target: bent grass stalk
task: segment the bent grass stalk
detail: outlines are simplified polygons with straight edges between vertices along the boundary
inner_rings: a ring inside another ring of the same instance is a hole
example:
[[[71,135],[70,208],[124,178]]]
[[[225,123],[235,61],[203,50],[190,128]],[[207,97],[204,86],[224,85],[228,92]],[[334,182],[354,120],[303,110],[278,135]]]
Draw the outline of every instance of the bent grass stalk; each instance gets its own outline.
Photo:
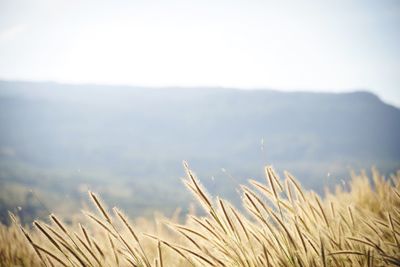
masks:
[[[327,192],[324,199],[314,193],[303,189],[299,182],[288,172],[284,173],[285,179],[282,184],[277,174],[271,166],[265,167],[266,183],[250,180],[253,189],[242,185],[243,208],[236,208],[226,200],[211,197],[205,190],[186,162],[182,164],[187,176],[184,183],[204,210],[205,216],[189,214],[186,222],[179,224],[173,219],[163,223],[172,231],[150,232],[143,233],[140,227],[135,225],[116,207],[111,214],[95,193],[89,191],[89,196],[97,210],[97,215],[89,211],[83,211],[90,224],[67,225],[53,214],[50,215],[51,225],[38,221],[33,222],[36,230],[23,228],[15,216],[9,213],[14,225],[7,228],[1,228],[0,236],[3,240],[10,236],[19,242],[19,248],[8,245],[0,245],[0,263],[6,266],[18,265],[15,259],[26,257],[21,266],[105,266],[167,267],[172,266],[218,266],[222,267],[239,266],[253,267],[266,266],[400,266],[400,171],[386,180],[374,169],[372,180],[375,183],[371,186],[365,173],[354,177],[348,191]],[[26,241],[12,234],[19,230]]]

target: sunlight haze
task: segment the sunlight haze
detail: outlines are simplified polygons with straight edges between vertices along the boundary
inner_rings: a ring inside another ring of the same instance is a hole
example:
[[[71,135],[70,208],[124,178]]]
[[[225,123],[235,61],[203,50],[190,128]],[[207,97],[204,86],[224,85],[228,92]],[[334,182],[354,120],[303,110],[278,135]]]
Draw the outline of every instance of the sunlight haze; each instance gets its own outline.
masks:
[[[151,86],[214,86],[244,88],[268,88],[281,90],[342,91],[365,90],[372,91],[389,103],[400,106],[400,2],[396,1],[184,1],[84,1],[49,0],[33,1],[24,0],[9,1],[1,0],[0,5],[0,80],[15,80],[52,81],[69,83],[121,84]]]

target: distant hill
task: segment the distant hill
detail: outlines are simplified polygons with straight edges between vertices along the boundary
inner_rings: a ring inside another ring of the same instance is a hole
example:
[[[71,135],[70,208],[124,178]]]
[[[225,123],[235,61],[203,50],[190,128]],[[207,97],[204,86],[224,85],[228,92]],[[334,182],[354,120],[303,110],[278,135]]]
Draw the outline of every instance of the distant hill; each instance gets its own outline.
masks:
[[[263,179],[263,164],[273,164],[278,171],[286,169],[294,174],[307,186],[321,192],[323,186],[333,184],[348,176],[349,169],[370,168],[373,164],[385,174],[400,168],[400,110],[383,102],[374,94],[367,92],[338,93],[282,92],[270,90],[242,90],[223,88],[148,88],[117,86],[81,85],[0,81],[0,185],[1,191],[0,206],[12,208],[19,203],[26,204],[28,199],[42,198],[45,205],[68,201],[79,201],[87,187],[98,191],[111,203],[119,203],[137,214],[156,208],[165,208],[168,212],[176,205],[180,205],[189,198],[179,178],[184,175],[181,165],[182,160],[187,160],[211,192],[219,192],[228,197],[232,196],[237,183],[250,178]],[[32,188],[36,195],[28,192]]]

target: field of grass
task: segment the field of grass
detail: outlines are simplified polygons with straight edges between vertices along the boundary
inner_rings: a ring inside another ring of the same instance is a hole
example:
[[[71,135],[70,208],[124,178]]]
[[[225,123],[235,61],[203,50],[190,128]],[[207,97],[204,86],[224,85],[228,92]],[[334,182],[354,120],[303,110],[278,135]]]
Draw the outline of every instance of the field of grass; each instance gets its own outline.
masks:
[[[17,218],[10,213],[13,222],[10,226],[0,225],[0,266],[191,266],[396,266],[400,266],[400,172],[389,177],[383,177],[374,169],[370,178],[365,173],[353,174],[350,184],[339,185],[334,192],[326,192],[323,199],[313,192],[306,191],[290,173],[285,172],[282,180],[270,165],[265,168],[266,183],[250,180],[248,185],[242,185],[238,190],[242,197],[243,207],[235,207],[226,200],[209,196],[187,164],[183,163],[187,176],[184,182],[203,209],[201,212],[191,212],[185,221],[180,221],[178,213],[170,219],[156,214],[153,221],[141,219],[130,220],[117,208],[108,209],[94,192],[88,192],[96,210],[85,209],[82,216],[67,219],[73,223],[66,223],[56,215],[52,214],[47,222],[35,221],[33,227],[20,225]]]

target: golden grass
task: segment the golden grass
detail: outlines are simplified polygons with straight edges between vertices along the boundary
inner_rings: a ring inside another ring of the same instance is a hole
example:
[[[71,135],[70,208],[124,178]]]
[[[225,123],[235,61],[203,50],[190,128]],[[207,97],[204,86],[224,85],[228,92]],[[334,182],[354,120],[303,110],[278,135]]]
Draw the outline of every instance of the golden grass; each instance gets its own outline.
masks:
[[[244,213],[241,212],[226,200],[209,196],[187,164],[183,164],[188,177],[183,181],[207,214],[203,217],[191,213],[184,224],[179,224],[175,219],[167,219],[159,216],[152,222],[147,221],[134,224],[117,208],[109,210],[95,193],[89,191],[89,196],[97,210],[97,215],[89,211],[83,212],[89,220],[84,224],[66,225],[54,215],[50,215],[51,224],[34,221],[34,231],[21,227],[13,215],[14,224],[10,227],[0,226],[0,266],[141,266],[145,267],[184,266],[375,266],[400,266],[400,172],[386,180],[374,169],[371,185],[366,174],[354,175],[350,183],[350,189],[345,191],[338,187],[334,193],[328,192],[323,200],[313,192],[306,191],[290,173],[284,172],[285,178],[283,182],[270,165],[265,168],[266,184],[251,180],[248,186],[241,186]]]

